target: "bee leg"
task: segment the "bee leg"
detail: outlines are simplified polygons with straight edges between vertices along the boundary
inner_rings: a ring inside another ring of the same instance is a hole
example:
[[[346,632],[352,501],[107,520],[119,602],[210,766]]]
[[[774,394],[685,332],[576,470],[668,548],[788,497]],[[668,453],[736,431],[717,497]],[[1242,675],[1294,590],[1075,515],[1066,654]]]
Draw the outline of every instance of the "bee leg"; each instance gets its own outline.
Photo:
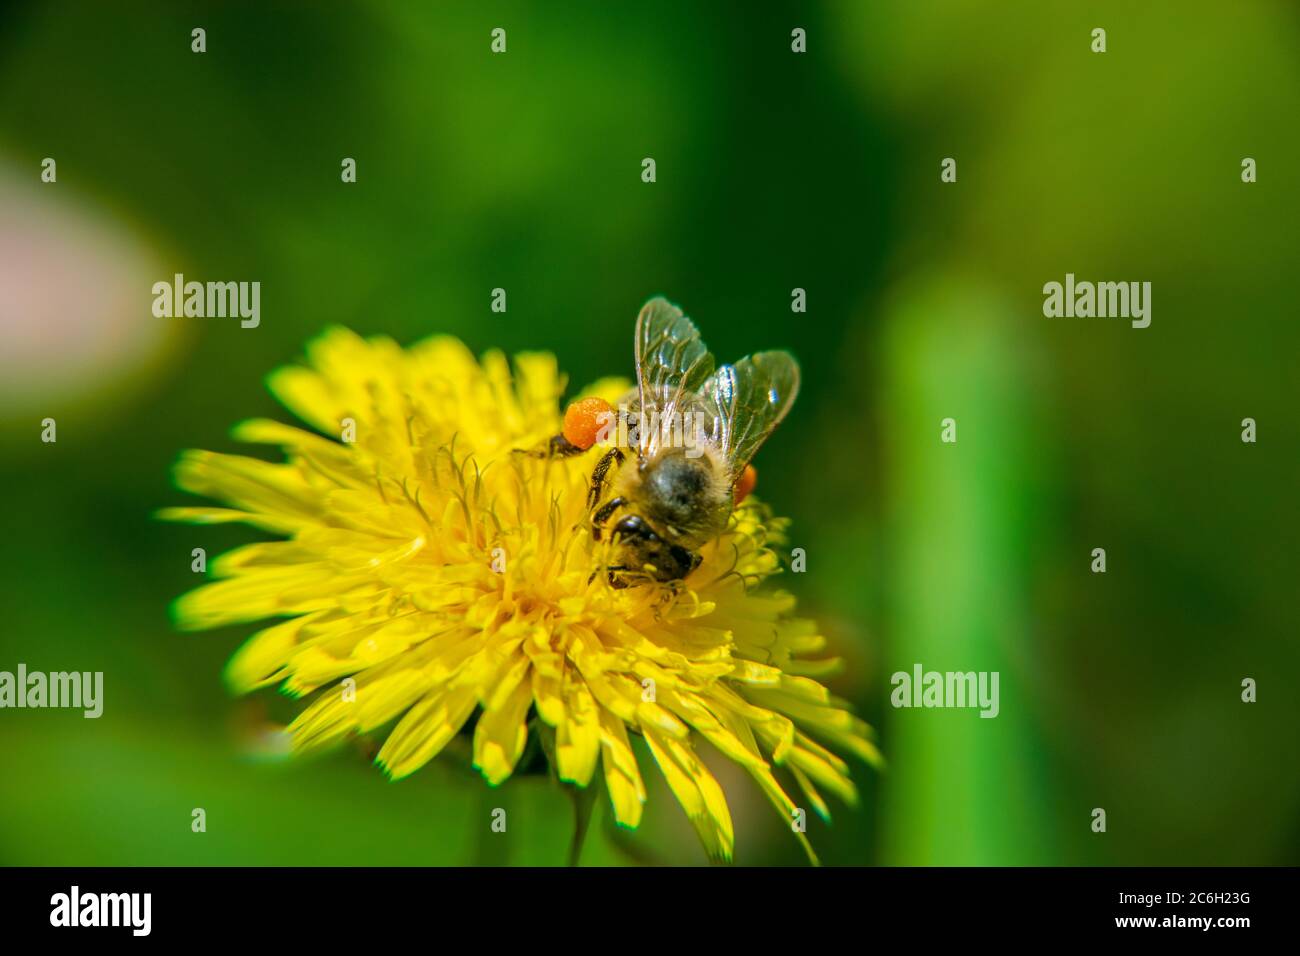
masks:
[[[623,452],[616,447],[606,452],[598,462],[591,476],[591,483],[588,495],[588,510],[595,508],[602,492],[604,483],[609,470],[616,461],[621,465],[625,458]]]
[[[588,450],[572,443],[562,434],[558,434],[549,438],[548,451],[551,457],[570,457],[582,454]]]
[[[608,572],[609,582],[613,587],[621,589],[628,586],[625,582],[615,578],[615,572],[626,571],[632,570],[631,566],[621,565],[614,565],[603,569]],[[600,569],[592,572],[588,579],[588,585],[594,580]]]
[[[599,508],[592,516],[593,540],[600,540],[604,524],[615,511],[627,503],[625,498],[620,496],[612,499]]]
[[[562,434],[557,434],[549,439],[543,447],[535,449],[513,449],[514,453],[536,458],[552,459],[557,458],[564,458],[582,454],[587,450],[573,444]]]

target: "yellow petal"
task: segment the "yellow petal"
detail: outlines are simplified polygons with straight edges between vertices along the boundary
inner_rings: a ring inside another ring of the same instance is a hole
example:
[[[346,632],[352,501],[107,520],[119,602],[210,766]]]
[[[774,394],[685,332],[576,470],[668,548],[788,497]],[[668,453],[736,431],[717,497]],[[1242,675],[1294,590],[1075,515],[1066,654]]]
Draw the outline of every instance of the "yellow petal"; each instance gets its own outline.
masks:
[[[602,764],[604,769],[604,777],[617,824],[629,828],[635,828],[639,825],[646,796],[645,788],[634,753],[630,745],[623,721],[603,710],[600,715]]]
[[[669,785],[697,832],[710,859],[726,862],[731,861],[734,845],[734,833],[728,807],[721,787],[689,746],[650,729],[645,729],[645,739]]]
[[[458,688],[451,690],[439,690],[431,693],[408,711],[392,732],[378,754],[376,761],[394,779],[405,777],[433,758],[459,730],[474,709],[476,702],[473,688]]]
[[[519,679],[510,693],[496,701],[480,715],[475,729],[474,742],[474,764],[483,774],[489,784],[496,786],[509,777],[523,752],[526,744],[528,731],[526,719],[532,702],[531,683],[525,679]]]

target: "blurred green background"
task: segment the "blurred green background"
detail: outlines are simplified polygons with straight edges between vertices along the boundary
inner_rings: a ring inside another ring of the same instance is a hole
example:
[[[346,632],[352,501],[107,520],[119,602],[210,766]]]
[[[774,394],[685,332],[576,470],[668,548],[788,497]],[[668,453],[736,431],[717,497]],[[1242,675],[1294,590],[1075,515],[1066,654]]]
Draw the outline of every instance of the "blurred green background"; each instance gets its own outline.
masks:
[[[0,711],[0,864],[353,864],[562,863],[571,832],[567,800],[541,776],[488,791],[453,754],[392,785],[353,747],[301,765],[255,757],[257,729],[295,709],[276,694],[233,701],[220,684],[221,665],[252,628],[178,635],[166,617],[169,600],[194,585],[190,548],[215,553],[258,536],[248,529],[168,527],[149,518],[157,506],[196,502],[169,488],[169,466],[183,447],[235,450],[226,429],[248,416],[282,417],[262,379],[330,322],[407,341],[450,331],[474,348],[551,349],[576,383],[631,371],[631,324],[642,301],[661,291],[688,309],[721,359],[781,346],[801,357],[806,385],[791,417],[760,455],[761,495],[794,520],[792,544],[808,550],[808,573],[786,579],[849,665],[833,686],[879,729],[887,772],[855,768],[864,803],[809,833],[828,864],[1275,864],[1300,862],[1297,438],[1296,223],[1300,218],[1300,10],[1293,3],[863,2],[821,5],[490,3],[8,5],[0,15],[0,509],[0,669],[105,671],[105,716],[92,722],[71,711]],[[242,330],[234,319],[154,319],[150,286],[173,275],[262,282],[262,325]],[[584,863],[703,862],[692,832],[657,775],[644,826],[621,844],[601,827],[587,843]],[[891,709],[889,675],[919,662],[931,670],[999,670],[1002,712]],[[1152,324],[1042,316],[1042,285],[1069,272],[1083,279],[1152,281]],[[800,849],[746,778],[713,761],[732,799],[739,863],[799,863]],[[509,809],[509,840],[485,846],[478,821],[495,805]],[[939,443],[942,418],[958,420],[958,444]],[[958,182],[940,184],[940,159],[957,158]],[[58,419],[58,444],[39,442],[43,417]],[[1092,548],[1107,548],[1108,573],[1089,573]],[[790,313],[792,288],[807,289],[808,314]],[[489,52],[492,28],[507,29],[508,53]],[[341,158],[357,159],[358,182],[340,183]],[[42,158],[57,159],[57,184],[39,182]],[[1242,418],[1258,420],[1259,442],[1241,443]],[[790,52],[791,28],[807,30],[807,54]],[[508,313],[489,311],[494,287],[508,290]],[[1242,678],[1258,681],[1258,703],[1240,702]],[[191,28],[207,29],[207,53],[191,53]],[[191,808],[206,808],[207,833],[190,832]],[[1092,28],[1108,30],[1106,54],[1090,52]],[[1245,156],[1258,160],[1258,183],[1240,182]],[[1091,832],[1092,808],[1107,809],[1108,832]],[[657,160],[657,183],[639,178],[645,156]]]

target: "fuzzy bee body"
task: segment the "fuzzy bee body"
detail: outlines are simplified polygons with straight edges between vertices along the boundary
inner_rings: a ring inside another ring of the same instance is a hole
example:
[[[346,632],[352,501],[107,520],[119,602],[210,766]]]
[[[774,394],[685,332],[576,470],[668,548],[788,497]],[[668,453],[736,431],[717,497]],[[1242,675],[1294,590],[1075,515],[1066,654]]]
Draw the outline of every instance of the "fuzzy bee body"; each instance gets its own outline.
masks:
[[[702,563],[698,550],[725,530],[737,497],[737,484],[756,450],[786,415],[799,388],[799,366],[788,352],[765,352],[716,368],[693,323],[663,298],[655,298],[644,306],[637,320],[635,344],[638,386],[622,405],[636,425],[625,447],[616,444],[602,456],[593,473],[590,494],[592,536],[597,540],[613,538],[615,559],[606,569],[611,583],[621,588],[648,579],[664,583],[683,579]]]
[[[619,493],[638,504],[642,516],[672,543],[693,549],[702,545],[725,529],[733,504],[732,483],[723,462],[713,455],[706,454],[696,458],[687,457],[683,449],[667,449],[652,459],[647,459],[619,470]]]
[[[670,449],[654,458],[625,463],[617,476],[613,501],[618,503],[609,531],[620,546],[620,558],[616,566],[621,570],[645,573],[659,581],[681,580],[701,563],[696,550],[724,530],[732,509],[732,486],[718,462],[708,455],[689,459],[681,449]],[[605,528],[593,520],[593,533],[598,539]],[[629,578],[615,574],[612,579],[616,584]]]

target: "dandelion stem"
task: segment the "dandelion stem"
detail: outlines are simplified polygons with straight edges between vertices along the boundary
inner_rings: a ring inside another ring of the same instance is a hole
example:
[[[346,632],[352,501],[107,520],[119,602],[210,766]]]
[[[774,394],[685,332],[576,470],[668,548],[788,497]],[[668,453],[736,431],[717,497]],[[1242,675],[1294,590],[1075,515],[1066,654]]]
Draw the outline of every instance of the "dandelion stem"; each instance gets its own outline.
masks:
[[[596,800],[596,787],[590,785],[582,788],[574,786],[568,787],[574,807],[575,828],[570,848],[567,866],[572,867],[578,866],[587,833],[589,829]]]

